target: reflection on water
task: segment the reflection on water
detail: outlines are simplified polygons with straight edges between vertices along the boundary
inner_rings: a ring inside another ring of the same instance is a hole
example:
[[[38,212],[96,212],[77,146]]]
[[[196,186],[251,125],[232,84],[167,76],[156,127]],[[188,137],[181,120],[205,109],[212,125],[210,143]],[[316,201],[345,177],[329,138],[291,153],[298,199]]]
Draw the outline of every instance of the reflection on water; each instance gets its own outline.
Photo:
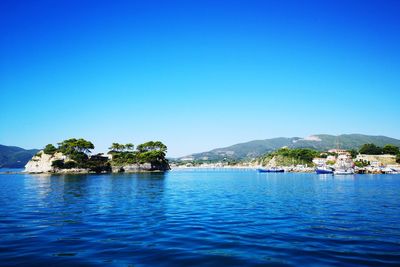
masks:
[[[90,175],[19,175],[13,174],[0,176],[0,257],[3,265],[27,264],[34,265],[70,265],[78,263],[84,265],[187,265],[280,265],[400,265],[400,193],[400,176],[390,175],[320,176],[312,174],[262,174],[246,171],[180,171],[165,173]]]

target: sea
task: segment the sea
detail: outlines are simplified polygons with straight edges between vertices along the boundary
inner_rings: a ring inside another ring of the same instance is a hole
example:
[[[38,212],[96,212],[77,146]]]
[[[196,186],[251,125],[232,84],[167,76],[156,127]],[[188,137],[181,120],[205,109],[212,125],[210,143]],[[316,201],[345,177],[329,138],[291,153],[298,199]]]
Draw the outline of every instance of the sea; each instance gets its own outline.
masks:
[[[357,175],[343,176],[321,175],[309,173],[259,173],[253,170],[217,169],[200,170],[190,169],[170,171],[165,173],[63,175],[36,175],[16,173],[11,170],[1,170],[0,179],[0,266],[273,266],[400,266],[400,175]]]

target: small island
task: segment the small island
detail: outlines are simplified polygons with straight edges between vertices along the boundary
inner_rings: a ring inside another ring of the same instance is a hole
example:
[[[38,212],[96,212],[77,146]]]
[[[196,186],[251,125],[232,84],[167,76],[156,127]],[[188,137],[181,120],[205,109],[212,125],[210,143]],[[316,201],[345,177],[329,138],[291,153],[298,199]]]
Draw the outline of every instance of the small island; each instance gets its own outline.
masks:
[[[135,146],[131,143],[126,144],[112,143],[106,156],[102,153],[92,155],[91,151],[95,148],[92,142],[82,139],[71,138],[58,143],[57,147],[52,144],[48,144],[44,149],[35,154],[25,167],[25,172],[30,173],[99,173],[122,172],[160,172],[170,170],[169,162],[166,158],[167,146],[159,141],[151,141]]]

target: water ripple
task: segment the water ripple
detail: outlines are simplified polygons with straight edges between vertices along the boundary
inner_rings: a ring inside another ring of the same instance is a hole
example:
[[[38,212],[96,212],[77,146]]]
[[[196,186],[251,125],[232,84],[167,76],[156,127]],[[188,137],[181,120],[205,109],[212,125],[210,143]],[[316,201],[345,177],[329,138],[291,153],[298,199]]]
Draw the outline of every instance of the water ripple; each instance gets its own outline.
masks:
[[[40,266],[44,264],[94,266],[98,265],[147,266],[303,266],[400,266],[400,176],[390,175],[358,176],[348,179],[322,179],[312,174],[260,174],[253,172],[181,171],[163,174],[48,176],[7,174],[0,177],[0,258],[5,266],[23,265]]]

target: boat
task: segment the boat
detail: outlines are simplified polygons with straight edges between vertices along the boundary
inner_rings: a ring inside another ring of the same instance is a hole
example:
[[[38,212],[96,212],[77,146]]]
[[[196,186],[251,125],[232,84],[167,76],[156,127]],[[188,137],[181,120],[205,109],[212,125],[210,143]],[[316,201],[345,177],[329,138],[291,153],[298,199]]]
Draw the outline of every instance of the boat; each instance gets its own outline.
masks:
[[[333,169],[325,166],[319,166],[321,167],[317,167],[315,170],[317,174],[333,174],[334,170],[333,172]]]
[[[353,168],[349,168],[345,169],[338,169],[333,172],[335,176],[336,175],[353,175],[355,173]]]
[[[354,165],[354,164],[350,155],[348,154],[339,154],[337,160],[335,167],[334,174],[335,175],[351,175],[355,174]]]
[[[261,173],[279,173],[284,172],[284,169],[275,167],[270,167],[272,168],[266,168],[268,169],[262,168],[258,168],[257,171]]]
[[[382,168],[381,171],[383,174],[398,174],[400,173],[396,170],[388,167],[384,168]]]

